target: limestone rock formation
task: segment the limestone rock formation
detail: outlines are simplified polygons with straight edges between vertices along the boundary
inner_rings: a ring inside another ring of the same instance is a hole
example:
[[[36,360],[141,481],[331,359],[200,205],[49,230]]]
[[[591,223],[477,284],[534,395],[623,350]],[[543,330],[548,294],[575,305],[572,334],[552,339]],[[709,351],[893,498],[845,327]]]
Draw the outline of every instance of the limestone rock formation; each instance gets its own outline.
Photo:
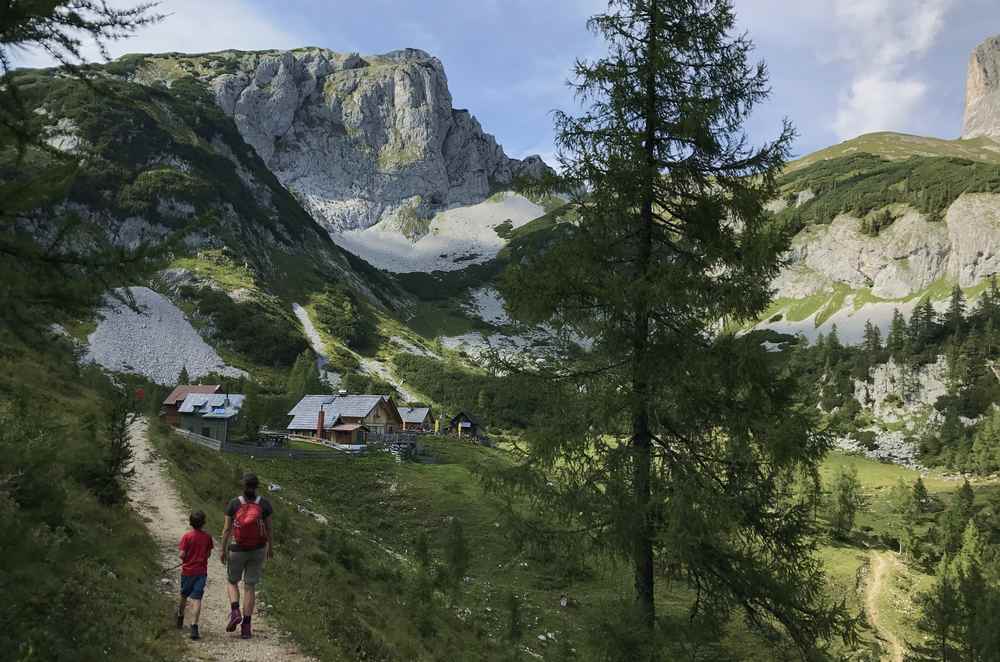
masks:
[[[325,49],[307,48],[281,52],[225,52],[211,55],[224,65],[200,67],[183,66],[210,86],[221,109],[234,119],[240,132],[282,184],[295,195],[311,215],[332,233],[366,228],[399,215],[425,219],[452,205],[478,203],[520,175],[537,175],[547,167],[538,156],[513,160],[468,111],[454,108],[442,62],[419,49],[406,49],[375,56],[336,53]],[[170,72],[169,67],[146,65],[145,72]],[[206,56],[173,56],[188,61]]]
[[[1000,196],[993,194],[963,194],[947,210],[943,223],[930,221],[915,210],[909,210],[876,237],[862,234],[859,219],[844,214],[837,216],[831,224],[810,226],[794,238],[786,267],[773,283],[778,297],[796,299],[829,290],[839,282],[855,289],[870,288],[873,295],[886,299],[899,299],[921,291],[943,278],[968,288],[1000,271]]]
[[[962,137],[967,138],[985,137],[1000,139],[1000,36],[995,36],[986,40],[973,51],[970,60],[967,81],[966,99]]]

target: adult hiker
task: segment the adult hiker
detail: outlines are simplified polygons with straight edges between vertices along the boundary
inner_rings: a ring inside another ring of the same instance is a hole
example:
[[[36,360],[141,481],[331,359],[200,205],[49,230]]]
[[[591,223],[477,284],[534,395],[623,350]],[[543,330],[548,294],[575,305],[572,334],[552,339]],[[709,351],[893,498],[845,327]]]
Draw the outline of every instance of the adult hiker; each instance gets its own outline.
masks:
[[[225,512],[225,520],[222,536],[220,561],[227,565],[228,592],[231,604],[230,618],[225,631],[233,632],[237,625],[241,625],[241,637],[246,640],[252,637],[251,620],[255,604],[255,587],[260,580],[265,560],[273,557],[271,525],[272,506],[268,500],[257,495],[258,479],[254,473],[246,473],[242,480],[243,494],[229,502]],[[240,611],[239,581],[243,579],[243,612]]]

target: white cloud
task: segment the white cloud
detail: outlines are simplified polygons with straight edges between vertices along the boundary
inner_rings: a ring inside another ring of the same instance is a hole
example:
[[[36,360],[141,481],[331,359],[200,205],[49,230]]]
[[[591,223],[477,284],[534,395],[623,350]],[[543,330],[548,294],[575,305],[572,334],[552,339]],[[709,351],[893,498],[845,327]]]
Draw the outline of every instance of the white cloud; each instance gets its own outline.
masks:
[[[278,27],[250,3],[243,0],[163,0],[155,11],[169,15],[160,23],[140,30],[131,38],[110,44],[109,50],[113,58],[128,53],[184,52],[191,53],[208,52],[229,49],[250,50],[295,48],[306,45],[301,38]],[[48,67],[57,63],[46,53],[36,50],[22,50],[15,53],[15,65],[26,67]],[[89,44],[84,53],[89,61],[100,60],[98,50]],[[135,3],[113,2],[122,6]]]
[[[927,90],[927,85],[922,81],[913,79],[899,80],[876,74],[855,79],[852,83],[848,92],[841,96],[834,120],[834,128],[839,136],[844,139],[871,132],[889,130],[900,128],[907,118],[918,112]]]
[[[851,67],[851,80],[846,90],[839,95],[833,126],[840,139],[847,139],[866,132],[886,130],[902,130],[912,125],[929,87],[910,67],[911,63],[929,51],[942,29],[953,0],[833,0],[832,21],[841,37],[830,54],[830,59],[845,62]]]

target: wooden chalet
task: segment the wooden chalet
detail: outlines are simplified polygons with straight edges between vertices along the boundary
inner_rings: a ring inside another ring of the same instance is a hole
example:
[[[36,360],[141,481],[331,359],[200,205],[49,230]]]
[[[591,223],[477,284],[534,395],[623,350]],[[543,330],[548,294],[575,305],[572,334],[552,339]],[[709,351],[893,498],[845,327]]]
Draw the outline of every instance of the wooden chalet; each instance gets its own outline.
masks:
[[[288,414],[292,419],[287,427],[288,433],[317,438],[349,445],[357,445],[367,443],[369,435],[380,436],[387,433],[395,433],[403,429],[403,422],[399,411],[391,398],[380,395],[357,395],[339,394],[335,395],[308,395],[303,397]]]
[[[180,427],[180,419],[179,410],[186,397],[190,394],[218,394],[221,390],[221,385],[202,385],[179,385],[172,391],[162,403],[161,416],[167,424],[173,427]]]
[[[405,431],[415,431],[430,432],[434,430],[435,424],[435,418],[430,407],[406,407],[398,409],[402,420],[402,429]]]

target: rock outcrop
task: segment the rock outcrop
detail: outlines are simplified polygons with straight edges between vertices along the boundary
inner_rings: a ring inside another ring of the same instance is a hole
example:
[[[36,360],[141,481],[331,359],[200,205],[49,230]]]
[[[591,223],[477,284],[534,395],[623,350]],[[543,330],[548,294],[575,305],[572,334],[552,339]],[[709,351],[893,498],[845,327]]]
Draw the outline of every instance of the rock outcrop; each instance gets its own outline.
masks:
[[[519,176],[536,176],[548,167],[536,156],[521,160],[509,158],[497,142],[468,111],[454,108],[442,62],[420,50],[406,49],[375,56],[336,53],[325,49],[308,48],[281,52],[226,52],[204,56],[178,56],[183,71],[192,72],[211,87],[220,108],[233,119],[244,139],[254,148],[268,167],[314,217],[332,233],[366,228],[399,215],[426,219],[449,206],[478,203]],[[170,76],[171,68],[157,63],[154,55],[141,74],[147,77]],[[211,66],[197,66],[208,57],[214,58]]]
[[[1000,139],[1000,36],[995,36],[986,40],[975,49],[971,55],[968,72],[964,118],[962,137],[966,139],[980,137]]]
[[[968,288],[1000,271],[1000,195],[984,193],[962,195],[948,208],[943,222],[932,222],[914,210],[907,211],[875,238],[860,232],[860,220],[847,215],[839,215],[831,224],[809,226],[794,238],[786,266],[774,283],[778,297],[798,299],[829,290],[836,284],[845,284],[854,289],[870,288],[873,295],[886,299],[898,299],[921,291],[943,278]]]

